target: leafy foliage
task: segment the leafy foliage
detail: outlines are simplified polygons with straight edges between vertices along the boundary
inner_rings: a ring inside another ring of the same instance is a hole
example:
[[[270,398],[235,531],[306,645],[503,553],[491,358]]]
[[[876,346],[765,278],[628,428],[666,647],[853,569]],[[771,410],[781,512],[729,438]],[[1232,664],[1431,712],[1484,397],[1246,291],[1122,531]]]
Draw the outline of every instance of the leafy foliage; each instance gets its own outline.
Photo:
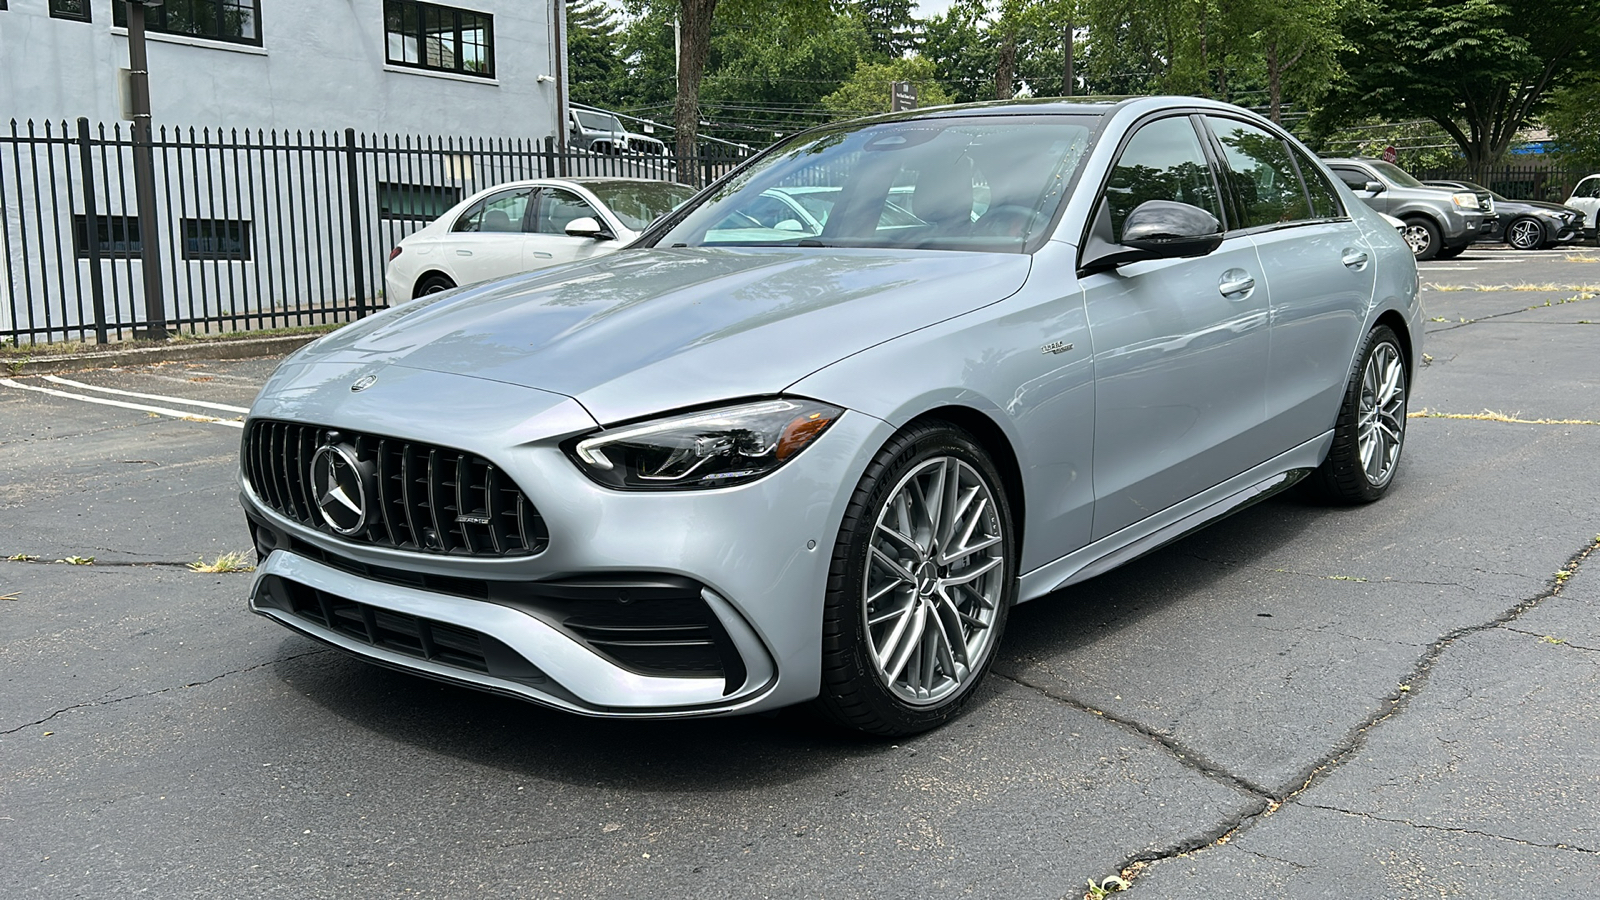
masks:
[[[901,81],[911,82],[917,89],[919,107],[943,105],[953,102],[951,97],[937,81],[937,72],[932,61],[918,56],[882,62],[860,62],[851,76],[839,89],[822,98],[822,104],[838,118],[844,119],[887,112],[891,109],[891,83]]]

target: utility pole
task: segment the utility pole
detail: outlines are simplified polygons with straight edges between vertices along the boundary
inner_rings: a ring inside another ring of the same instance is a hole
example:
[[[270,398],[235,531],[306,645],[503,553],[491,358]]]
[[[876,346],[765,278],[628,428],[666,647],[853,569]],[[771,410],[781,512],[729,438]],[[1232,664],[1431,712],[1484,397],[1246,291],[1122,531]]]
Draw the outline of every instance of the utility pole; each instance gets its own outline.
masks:
[[[133,116],[132,147],[140,241],[146,320],[143,331],[136,331],[136,337],[154,340],[165,340],[169,337],[162,289],[159,232],[157,228],[153,156],[153,136],[145,32],[145,12],[147,7],[160,6],[164,0],[127,0],[131,103]]]

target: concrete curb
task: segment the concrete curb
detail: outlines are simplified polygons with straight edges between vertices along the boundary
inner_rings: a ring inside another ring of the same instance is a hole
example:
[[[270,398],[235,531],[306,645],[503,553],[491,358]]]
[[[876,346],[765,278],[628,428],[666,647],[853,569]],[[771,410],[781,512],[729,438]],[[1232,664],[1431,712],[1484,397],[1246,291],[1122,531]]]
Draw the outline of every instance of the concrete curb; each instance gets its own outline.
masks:
[[[222,339],[172,343],[168,345],[78,354],[0,359],[0,367],[10,376],[36,375],[200,359],[215,360],[235,360],[286,354],[322,336],[322,333],[234,340]]]

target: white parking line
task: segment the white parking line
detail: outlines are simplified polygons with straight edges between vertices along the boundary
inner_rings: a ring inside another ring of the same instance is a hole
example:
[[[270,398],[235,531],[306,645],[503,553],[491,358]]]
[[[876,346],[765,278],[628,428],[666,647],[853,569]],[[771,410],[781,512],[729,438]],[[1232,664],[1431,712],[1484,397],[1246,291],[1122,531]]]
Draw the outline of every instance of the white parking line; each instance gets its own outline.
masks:
[[[1422,271],[1470,271],[1475,270],[1479,267],[1473,266],[1428,266],[1424,268],[1422,266]]]
[[[23,384],[11,379],[0,379],[0,386],[3,386],[86,402],[159,414],[183,420],[215,424],[242,429],[244,423],[179,410],[94,397]]]
[[[163,395],[148,394],[126,391],[79,382],[52,375],[43,375],[44,379],[54,383],[97,392],[140,399],[161,401],[237,413],[248,413],[248,408]]]

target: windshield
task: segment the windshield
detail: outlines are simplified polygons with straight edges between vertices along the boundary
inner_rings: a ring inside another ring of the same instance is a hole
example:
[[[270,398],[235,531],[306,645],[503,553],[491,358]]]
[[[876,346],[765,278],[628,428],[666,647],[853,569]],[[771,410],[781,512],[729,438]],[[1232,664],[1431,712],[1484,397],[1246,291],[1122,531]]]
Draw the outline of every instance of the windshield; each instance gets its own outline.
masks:
[[[937,249],[1021,252],[1029,239],[1049,226],[1066,186],[1088,146],[1089,118],[1035,115],[929,119],[846,126],[808,135],[767,155],[726,184],[706,194],[692,212],[657,241],[659,246],[813,246]]]
[[[657,218],[681,205],[695,193],[694,189],[684,185],[654,181],[606,181],[583,183],[603,204],[607,206],[626,227],[634,231],[641,231]]]
[[[626,131],[618,119],[608,114],[585,111],[573,111],[577,118],[584,128],[594,130],[617,132]]]
[[[1423,188],[1428,187],[1397,166],[1381,160],[1369,160],[1368,164],[1386,178],[1398,186],[1410,188]]]

